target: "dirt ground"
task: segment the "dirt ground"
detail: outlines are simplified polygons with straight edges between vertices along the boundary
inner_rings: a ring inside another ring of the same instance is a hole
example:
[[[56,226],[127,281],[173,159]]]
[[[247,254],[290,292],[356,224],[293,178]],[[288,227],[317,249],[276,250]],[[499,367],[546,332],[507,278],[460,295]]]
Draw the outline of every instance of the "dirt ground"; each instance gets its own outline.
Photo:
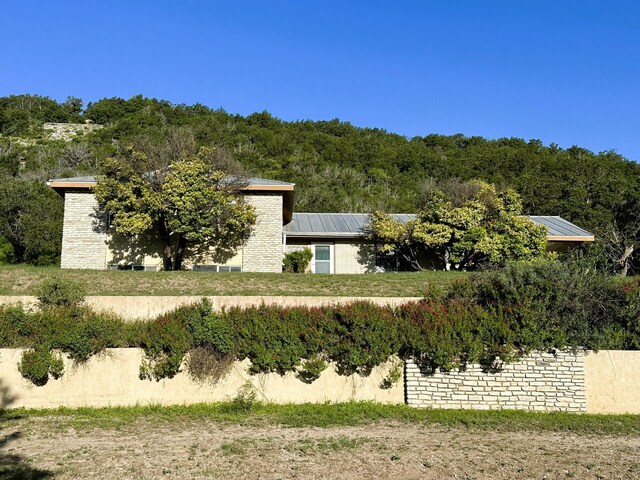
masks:
[[[356,427],[308,428],[226,425],[205,420],[153,421],[142,419],[118,428],[75,429],[56,418],[45,417],[14,420],[0,424],[0,479],[19,478],[96,478],[169,479],[204,478],[301,479],[331,478],[340,479],[383,478],[416,479],[640,479],[640,438],[633,436],[612,436],[522,431],[502,432],[398,423],[385,423]]]

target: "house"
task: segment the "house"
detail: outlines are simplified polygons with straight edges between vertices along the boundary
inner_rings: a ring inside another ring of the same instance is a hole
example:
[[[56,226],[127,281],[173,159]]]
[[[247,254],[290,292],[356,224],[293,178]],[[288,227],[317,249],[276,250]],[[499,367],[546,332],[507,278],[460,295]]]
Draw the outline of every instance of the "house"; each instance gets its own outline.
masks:
[[[377,257],[373,244],[366,237],[367,214],[355,213],[293,213],[294,184],[251,177],[241,191],[245,201],[254,206],[257,214],[257,221],[251,236],[241,248],[231,252],[211,252],[204,256],[185,258],[185,266],[194,270],[225,272],[281,272],[283,253],[309,246],[314,254],[311,269],[313,273],[365,273],[393,269],[388,259]],[[96,184],[94,177],[77,177],[51,180],[48,185],[65,198],[61,263],[61,268],[96,269],[126,269],[156,271],[162,268],[161,246],[153,239],[139,239],[135,241],[115,234],[100,211],[92,189]],[[592,234],[557,216],[531,216],[532,221],[547,228],[549,250],[560,251],[580,243],[595,240]],[[415,216],[410,214],[399,214],[395,217],[406,222]]]

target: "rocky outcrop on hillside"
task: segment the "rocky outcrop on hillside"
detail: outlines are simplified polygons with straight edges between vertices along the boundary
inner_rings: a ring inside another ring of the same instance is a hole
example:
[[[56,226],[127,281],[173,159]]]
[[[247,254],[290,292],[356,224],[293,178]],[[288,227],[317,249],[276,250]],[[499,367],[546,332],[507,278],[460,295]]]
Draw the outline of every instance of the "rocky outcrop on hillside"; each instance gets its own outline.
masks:
[[[87,134],[97,129],[103,128],[102,125],[90,123],[44,123],[43,127],[46,135],[53,140],[63,140],[68,141],[80,134]]]

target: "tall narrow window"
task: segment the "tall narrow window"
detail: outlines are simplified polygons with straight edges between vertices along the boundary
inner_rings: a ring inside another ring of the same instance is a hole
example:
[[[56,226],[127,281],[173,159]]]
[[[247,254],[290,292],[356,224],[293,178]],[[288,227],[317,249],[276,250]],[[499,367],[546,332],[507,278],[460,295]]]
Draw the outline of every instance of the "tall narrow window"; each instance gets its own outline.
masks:
[[[331,245],[314,245],[314,273],[332,273],[332,258],[331,252],[332,250]]]

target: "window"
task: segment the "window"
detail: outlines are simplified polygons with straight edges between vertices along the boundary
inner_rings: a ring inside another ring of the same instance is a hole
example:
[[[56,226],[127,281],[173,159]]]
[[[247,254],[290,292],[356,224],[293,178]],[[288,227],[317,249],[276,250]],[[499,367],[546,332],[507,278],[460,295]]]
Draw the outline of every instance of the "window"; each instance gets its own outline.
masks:
[[[242,266],[211,265],[207,264],[197,264],[193,266],[193,271],[197,271],[220,272],[242,272]]]
[[[158,271],[158,267],[155,265],[149,265],[127,264],[108,264],[107,267],[110,270],[122,270],[145,271]]]
[[[379,252],[379,250],[376,254],[376,272],[399,272],[399,259],[396,251],[387,253]]]
[[[319,244],[313,246],[314,255],[312,268],[314,273],[322,273],[324,274],[333,273],[333,245],[329,244]]]

